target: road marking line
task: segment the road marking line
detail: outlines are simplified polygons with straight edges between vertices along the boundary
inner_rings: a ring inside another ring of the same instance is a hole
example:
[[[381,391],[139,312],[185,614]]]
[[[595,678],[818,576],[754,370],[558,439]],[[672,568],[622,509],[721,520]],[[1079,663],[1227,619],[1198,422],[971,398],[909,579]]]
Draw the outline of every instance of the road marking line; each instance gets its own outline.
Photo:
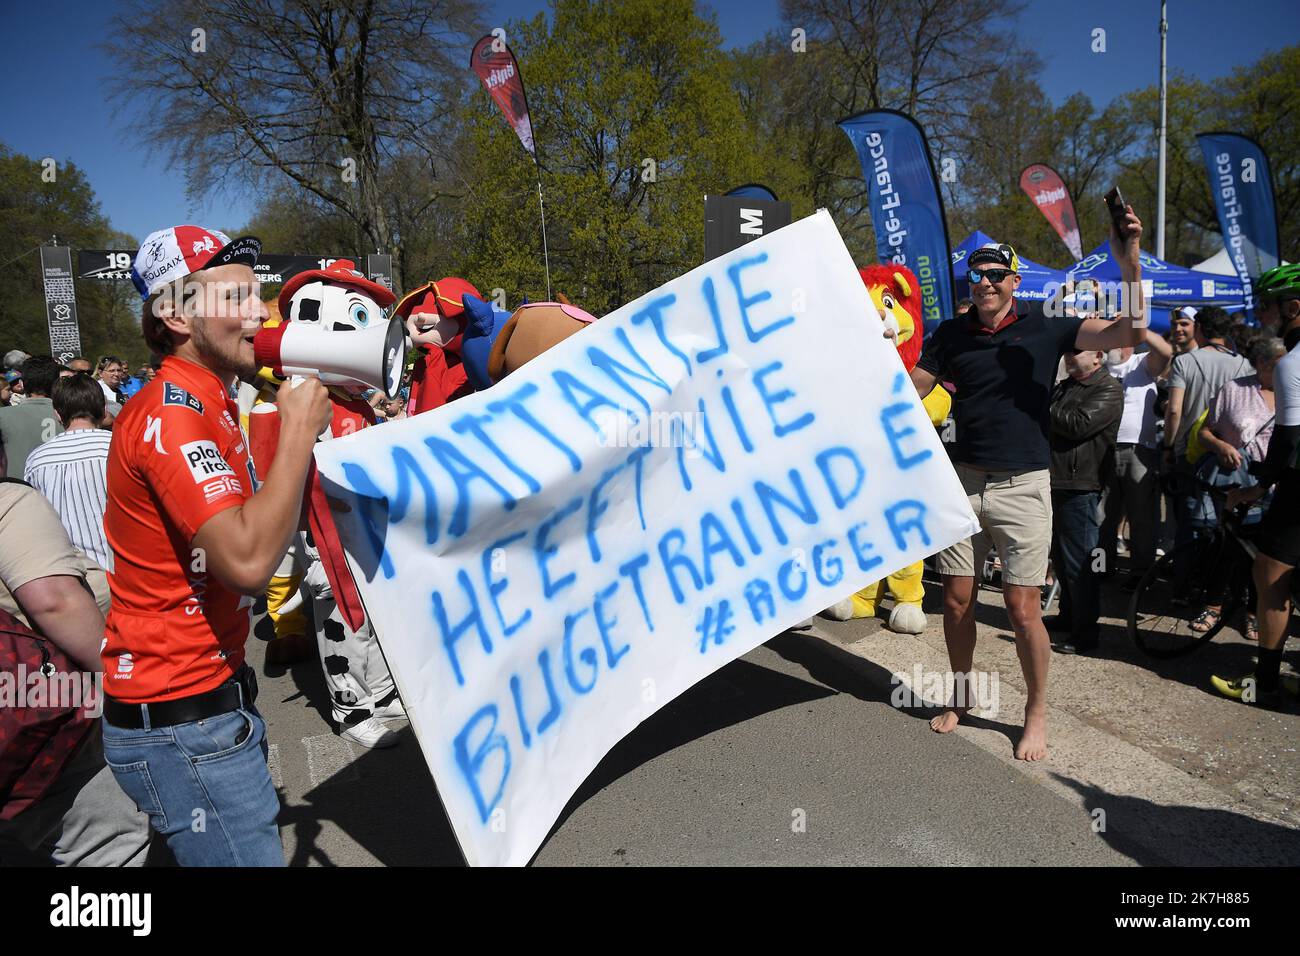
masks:
[[[279,756],[279,748],[277,744],[271,743],[268,747],[267,762],[273,785],[278,790],[283,788],[283,784],[282,773]]]
[[[306,750],[309,774],[313,788],[327,781],[358,781],[361,777],[352,762],[356,756],[349,743],[334,733],[327,733],[302,738],[302,744]]]
[[[915,856],[926,865],[953,866],[971,867],[983,865],[983,861],[950,839],[948,835],[924,824],[918,824],[894,836],[891,840],[893,846]]]

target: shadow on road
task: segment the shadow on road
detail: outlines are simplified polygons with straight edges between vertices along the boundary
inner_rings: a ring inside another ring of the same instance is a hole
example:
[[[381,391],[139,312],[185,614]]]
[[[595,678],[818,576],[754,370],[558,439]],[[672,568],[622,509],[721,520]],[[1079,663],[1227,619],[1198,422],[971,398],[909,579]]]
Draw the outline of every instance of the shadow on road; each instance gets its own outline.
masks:
[[[741,659],[730,663],[689,690],[654,714],[616,745],[578,789],[547,836],[547,841],[584,802],[623,776],[659,756],[717,731],[775,710],[832,696],[835,691]],[[767,645],[771,647],[784,638],[777,637]]]
[[[304,697],[308,705],[318,713],[322,721],[327,727],[332,725],[332,709],[328,691],[325,684],[319,657],[314,646],[314,627],[310,602],[305,602],[303,609],[306,633],[313,645],[311,654],[307,659],[287,665],[269,663],[263,657],[262,672],[267,677],[278,678],[288,673],[299,692],[286,698],[281,702],[287,702]],[[265,643],[274,638],[274,627],[270,617],[265,615],[255,620],[251,636]]]
[[[400,746],[379,753],[364,751],[344,769],[304,794],[302,804],[282,807],[280,824],[293,830],[296,847],[288,865],[337,865],[320,845],[321,821],[330,821],[385,866],[460,865],[464,862],[413,732],[407,726]],[[694,740],[768,712],[833,695],[833,690],[738,659],[704,680],[646,720],[611,750],[570,800],[551,831],[548,840],[585,801],[636,768]],[[295,666],[294,675],[304,693],[311,697],[312,664]]]
[[[651,716],[611,750],[569,801],[546,840],[550,839],[585,802],[637,768],[692,741],[770,712],[843,693],[862,701],[890,707],[921,721],[938,714],[940,701],[894,708],[890,699],[895,687],[890,670],[821,638],[787,632],[768,641],[766,647],[805,672],[807,680],[740,659],[730,663]],[[401,747],[379,753],[364,752],[339,772],[304,794],[299,805],[283,807],[281,822],[295,834],[295,850],[289,865],[337,865],[321,845],[322,821],[332,822],[383,866],[463,865],[462,857],[413,732],[407,726]],[[1288,864],[1300,858],[1300,832],[1226,810],[1160,805],[1139,798],[1117,796],[1059,774],[1052,775],[1080,794],[1089,812],[1104,811],[1105,829],[1097,832],[1114,850],[1143,865],[1227,865]],[[298,691],[314,703],[326,703],[318,665],[313,661],[292,668]],[[968,716],[969,726],[996,730],[1014,744],[1022,733],[1018,724]],[[984,609],[1005,622],[1005,613],[999,606]]]
[[[1137,797],[1117,796],[1053,771],[1050,776],[1079,793],[1093,821],[1093,830],[1115,850],[1146,866],[1293,866],[1300,857],[1300,831],[1223,809],[1159,804]]]
[[[1096,832],[1115,850],[1141,865],[1194,866],[1294,865],[1300,857],[1300,830],[1264,821],[1226,809],[1159,804],[1137,797],[1119,796],[1050,770],[1050,776],[1079,793],[1095,827],[1105,822]],[[864,701],[889,705],[894,685],[890,670],[823,640],[806,638],[786,633],[767,644],[782,657],[805,668],[811,678]],[[968,715],[965,726],[995,729],[1014,743],[1019,741],[1022,727]],[[926,706],[894,708],[918,719],[928,719],[939,712],[936,702],[926,701]]]
[[[916,699],[896,705],[891,699],[898,685],[893,678],[893,672],[867,659],[818,639],[808,640],[788,633],[770,641],[767,645],[787,660],[805,668],[810,676],[838,692],[848,694],[860,700],[885,704],[903,714],[927,722],[942,712],[945,701],[927,700],[915,703],[922,689],[916,688]],[[965,726],[993,730],[1006,736],[1013,746],[1019,741],[1023,728],[1018,725],[968,714],[962,721]],[[890,635],[888,631],[881,629],[881,634]]]
[[[343,770],[305,793],[299,806],[281,806],[280,825],[294,831],[295,850],[287,865],[337,865],[319,845],[322,821],[331,821],[384,866],[443,866],[464,864],[461,853],[410,725],[400,730],[404,739],[397,747],[381,751],[364,751]]]

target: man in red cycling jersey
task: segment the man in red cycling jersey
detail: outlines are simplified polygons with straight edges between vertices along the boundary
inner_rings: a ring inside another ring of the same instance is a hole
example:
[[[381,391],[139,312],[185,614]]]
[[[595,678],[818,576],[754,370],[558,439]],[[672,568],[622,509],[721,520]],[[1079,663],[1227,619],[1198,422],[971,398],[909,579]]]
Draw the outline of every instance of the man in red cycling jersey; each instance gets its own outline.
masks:
[[[254,705],[255,679],[243,660],[253,597],[263,591],[297,528],[308,466],[316,437],[331,420],[326,388],[314,380],[282,391],[280,444],[273,466],[259,490],[232,391],[238,377],[256,374],[252,340],[266,314],[253,270],[261,243],[193,226],[178,226],[150,234],[135,258],[132,277],[145,299],[141,328],[151,349],[164,356],[159,374],[133,398],[117,420],[108,459],[105,528],[115,559],[110,581],[112,600],[102,652],[105,673],[104,744],[106,758],[120,785],[165,837],[181,866],[284,865],[276,819],[279,807],[266,762],[265,725]]]

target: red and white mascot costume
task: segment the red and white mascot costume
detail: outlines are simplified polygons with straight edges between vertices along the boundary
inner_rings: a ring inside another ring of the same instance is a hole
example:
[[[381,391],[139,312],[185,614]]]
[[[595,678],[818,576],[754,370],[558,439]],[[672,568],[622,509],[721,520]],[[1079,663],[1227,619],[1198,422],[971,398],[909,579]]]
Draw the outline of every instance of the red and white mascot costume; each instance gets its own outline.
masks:
[[[277,302],[284,321],[276,328],[264,328],[254,340],[258,363],[291,388],[294,374],[311,374],[330,387],[334,416],[321,441],[344,436],[376,423],[375,411],[362,396],[386,377],[378,367],[373,373],[319,372],[308,358],[286,356],[292,350],[302,351],[301,342],[316,342],[322,353],[343,354],[371,347],[382,334],[374,329],[386,326],[389,365],[396,359],[399,376],[405,336],[384,314],[396,298],[389,289],[364,277],[349,260],[337,260],[327,268],[293,275],[284,285]],[[391,746],[399,738],[381,721],[403,716],[402,706],[347,565],[328,502],[313,463],[304,497],[305,540],[299,541],[306,566],[305,583],[312,598],[317,641],[335,719],[344,738],[368,747]],[[268,473],[278,440],[278,417],[274,403],[255,404],[250,415],[250,443],[258,470]],[[341,344],[330,341],[335,335],[356,337]],[[390,395],[396,393],[396,382],[385,383]]]

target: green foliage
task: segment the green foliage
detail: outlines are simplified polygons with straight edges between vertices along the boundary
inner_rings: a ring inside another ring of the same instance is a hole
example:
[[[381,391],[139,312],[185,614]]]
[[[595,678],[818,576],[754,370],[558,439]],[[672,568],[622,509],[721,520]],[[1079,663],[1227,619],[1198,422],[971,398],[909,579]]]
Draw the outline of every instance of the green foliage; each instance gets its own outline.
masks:
[[[419,155],[426,167],[437,158],[446,139],[443,128],[463,82],[465,57],[473,38],[481,34],[482,11],[477,0],[372,0],[361,3],[323,0],[208,0],[178,5],[170,0],[141,0],[115,18],[106,47],[118,66],[108,84],[118,103],[145,96],[152,107],[136,114],[132,133],[185,175],[191,196],[207,195],[223,184],[278,194],[290,187],[349,222],[349,228],[365,238],[365,251],[394,248],[401,240],[405,223],[389,219],[388,195],[395,158]],[[179,22],[203,23],[207,48],[199,56]]]
[[[1155,249],[1156,90],[1153,86],[1100,108],[1081,92],[1054,106],[1036,81],[1041,67],[1034,55],[1009,47],[998,22],[1015,11],[1010,3],[930,0],[785,0],[784,18],[807,29],[806,52],[795,52],[786,28],[745,49],[721,53],[716,28],[684,2],[607,4],[560,0],[549,27],[544,16],[508,26],[509,43],[520,61],[541,161],[554,289],[598,313],[620,306],[697,264],[702,258],[702,196],[748,181],[762,181],[791,203],[796,219],[827,207],[858,262],[874,261],[875,245],[860,166],[836,120],[867,107],[884,106],[913,112],[927,131],[937,165],[951,159],[956,178],[942,183],[952,242],[979,228],[1051,267],[1068,266],[1070,253],[1017,183],[1023,166],[1042,161],[1059,171],[1073,195],[1085,251],[1106,239],[1109,221],[1101,197],[1117,181],[1146,223],[1149,250]],[[432,171],[398,155],[383,172],[390,220],[403,223],[396,251],[408,288],[427,278],[463,274],[488,294],[502,287],[510,305],[545,295],[536,167],[477,80],[470,77],[458,109],[451,163]],[[1221,241],[1195,132],[1234,128],[1260,139],[1272,160],[1286,258],[1300,254],[1300,175],[1296,151],[1300,47],[1289,47],[1219,81],[1202,83],[1175,76],[1170,83],[1166,258],[1189,264],[1211,254]],[[302,224],[285,223],[285,234],[329,235],[328,219],[309,212]],[[870,28],[872,23],[922,23],[915,36]],[[299,213],[296,193],[275,207],[286,217]],[[642,181],[644,159],[655,160],[656,182]]]
[[[1010,62],[1033,68],[1037,62],[1023,50],[1008,58],[1007,30],[1016,5],[1010,0],[782,0],[783,28],[735,56],[738,84],[749,120],[766,144],[767,182],[791,203],[796,214],[823,207],[829,210],[856,261],[875,260],[875,241],[868,208],[868,194],[854,150],[836,122],[864,110],[889,107],[913,115],[924,128],[936,161],[964,156],[970,113],[986,100],[990,84]],[[804,32],[802,50],[796,48],[794,29]]]
[[[950,235],[954,245],[976,228],[1015,245],[1028,257],[1059,268],[1070,264],[1070,253],[1018,185],[1020,170],[1035,161],[1055,167],[1074,198],[1084,251],[1106,240],[1109,223],[1101,197],[1116,182],[1144,220],[1150,250],[1155,251],[1158,91],[1153,85],[1100,109],[1081,93],[1054,107],[1036,80],[1042,65],[998,24],[1016,11],[1012,3],[923,0],[782,0],[784,28],[730,57],[746,118],[759,134],[767,183],[792,202],[797,215],[823,205],[831,211],[851,251],[860,262],[876,259],[866,189],[854,151],[834,121],[866,108],[895,108],[914,115],[926,131],[937,166],[950,161],[956,178],[942,183]],[[1272,162],[1284,258],[1300,255],[1300,159],[1293,145],[1300,139],[1300,45],[1267,55],[1222,80],[1199,82],[1176,76],[1169,82],[1166,258],[1186,264],[1201,260],[1221,245],[1213,202],[1195,133],[1217,129],[1240,131],[1259,140]],[[806,30],[806,53],[793,52],[789,27]]]
[[[702,198],[760,176],[763,169],[731,81],[731,70],[714,23],[697,15],[690,0],[631,0],[618,4],[559,0],[550,28],[541,16],[507,30],[527,87],[546,209],[553,289],[598,314],[611,310],[699,264],[703,259]],[[465,105],[462,176],[469,184],[456,237],[459,270],[484,288],[504,287],[513,303],[524,293],[534,300],[546,294],[536,181],[539,173],[485,92],[479,88]]]
[[[1180,262],[1193,261],[1211,254],[1222,244],[1214,203],[1195,133],[1226,130],[1246,134],[1260,143],[1271,164],[1280,231],[1280,248],[1283,258],[1294,261],[1300,253],[1300,157],[1295,144],[1300,141],[1300,46],[1290,46],[1235,71],[1225,79],[1206,83],[1180,76],[1170,80],[1168,93],[1166,258]],[[1129,123],[1142,134],[1140,148],[1124,158],[1120,187],[1138,208],[1155,209],[1157,174],[1158,88],[1151,87],[1125,97],[1121,104]],[[1154,225],[1154,213],[1146,217]]]
[[[876,258],[865,187],[854,151],[835,121],[877,105],[912,112],[926,129],[937,164],[956,173],[942,184],[953,243],[977,227],[1049,266],[1067,266],[1070,254],[1017,183],[1023,166],[1042,161],[1059,171],[1074,197],[1085,251],[1105,239],[1108,219],[1100,196],[1116,181],[1141,215],[1154,251],[1158,94],[1153,86],[1099,108],[1081,93],[1053,106],[1037,83],[1040,63],[1007,39],[1013,0],[782,0],[784,26],[746,49],[724,52],[715,22],[690,0],[556,0],[552,14],[506,25],[509,42],[521,65],[539,154],[536,166],[451,42],[431,69],[439,83],[408,103],[400,77],[370,63],[365,97],[315,107],[308,136],[309,149],[289,135],[285,150],[253,165],[243,184],[263,197],[258,212],[241,231],[259,235],[268,251],[352,255],[389,250],[402,288],[453,273],[470,279],[489,297],[500,287],[509,306],[546,296],[537,184],[544,190],[553,289],[597,314],[611,312],[702,261],[703,197],[751,181],[764,182],[790,203],[796,219],[827,207],[858,262]],[[1196,131],[1237,130],[1260,140],[1272,163],[1284,257],[1300,253],[1300,47],[1292,45],[1210,83],[1175,75],[1169,85],[1166,258],[1186,264],[1210,254],[1221,242]],[[36,246],[55,234],[73,248],[134,247],[135,239],[112,233],[81,170],[64,163],[54,183],[42,182],[40,162],[0,147],[0,257],[12,286],[0,305],[4,349],[49,350]],[[144,359],[138,328],[138,299],[130,286],[81,282],[77,288],[84,350]],[[386,0],[368,14],[396,39],[408,16],[419,28],[377,64],[417,62],[434,34],[451,36],[475,15],[474,0],[457,0],[431,28],[417,0]],[[302,171],[333,165],[344,119],[366,133],[365,194],[341,201]],[[283,132],[277,102],[298,98],[304,78],[256,61],[285,87],[260,93],[261,121]],[[193,100],[186,142],[207,142],[210,90]],[[331,4],[325,21],[355,28],[361,20]],[[228,23],[242,25],[251,7],[225,2]],[[295,5],[295,28],[312,33],[310,8]],[[345,37],[309,38],[311,49],[346,46]],[[791,43],[791,26],[807,30],[802,53]],[[382,132],[367,125],[367,110],[381,112]],[[201,162],[186,173],[222,178]],[[160,27],[146,38],[160,44],[172,35]],[[248,57],[276,40],[262,36]],[[226,133],[242,126],[226,115]]]
[[[112,231],[82,170],[70,162],[60,162],[53,168],[53,182],[46,181],[42,161],[14,152],[0,143],[0,246],[0,260],[6,279],[5,295],[0,297],[0,352],[18,348],[33,354],[49,354],[50,346],[38,247],[56,239],[74,249],[74,272],[76,267],[75,250],[135,244],[135,239]],[[79,283],[77,289],[77,305],[83,351],[88,356],[111,352],[144,360],[148,355],[139,333],[139,300],[132,288],[117,284]]]
[[[1046,163],[1058,171],[1073,196],[1084,252],[1107,239],[1109,218],[1101,198],[1113,183],[1118,160],[1137,138],[1122,108],[1115,105],[1099,112],[1088,97],[1077,93],[1054,108],[1035,81],[1032,68],[1013,62],[992,81],[988,97],[972,109],[959,152],[956,181],[945,190],[951,238],[955,245],[976,228],[1001,241],[1011,241],[1024,256],[1059,269],[1071,265],[1071,254],[1049,223],[1019,187],[1020,172],[1031,163]],[[1154,228],[1149,209],[1125,189],[1125,196],[1146,219],[1148,232]]]

